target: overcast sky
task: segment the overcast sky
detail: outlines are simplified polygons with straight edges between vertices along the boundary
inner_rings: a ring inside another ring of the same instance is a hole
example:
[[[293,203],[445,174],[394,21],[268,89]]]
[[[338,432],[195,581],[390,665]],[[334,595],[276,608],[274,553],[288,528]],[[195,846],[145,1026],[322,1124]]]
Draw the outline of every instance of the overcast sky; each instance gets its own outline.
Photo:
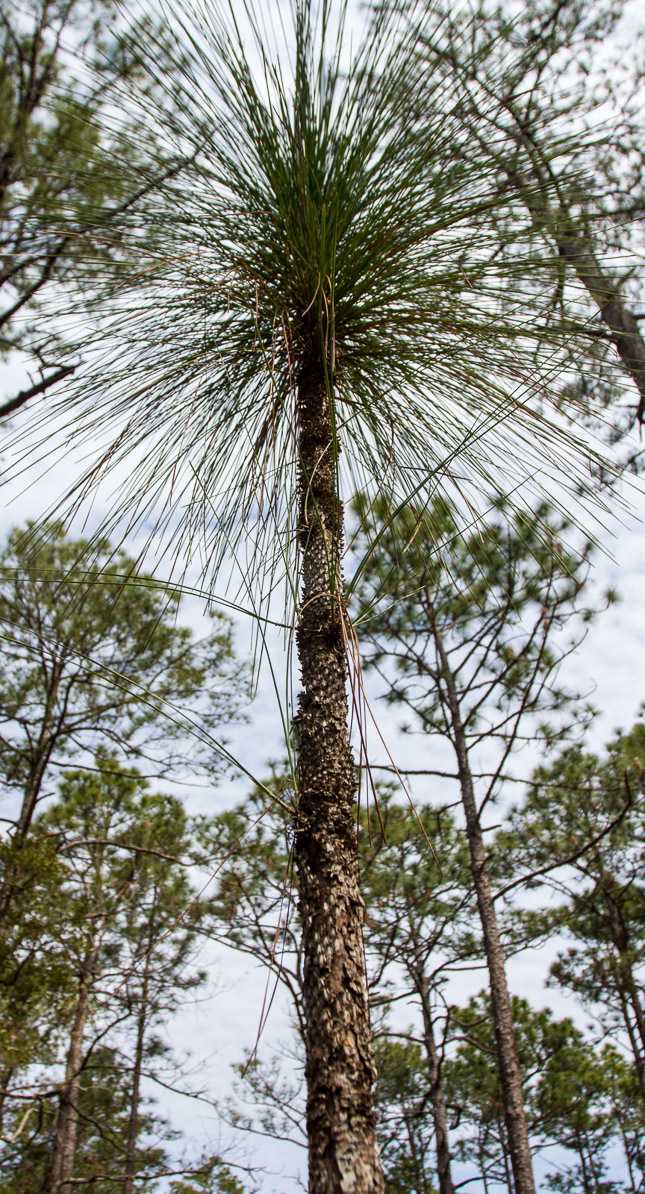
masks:
[[[604,549],[596,555],[591,582],[599,594],[608,587],[617,588],[623,600],[602,615],[591,629],[583,648],[566,662],[562,676],[573,686],[589,692],[600,713],[592,729],[591,742],[598,750],[618,726],[630,727],[645,696],[645,494],[640,483],[622,490],[630,511],[607,529],[597,530]],[[220,1098],[231,1088],[230,1066],[254,1045],[266,989],[266,975],[247,960],[221,948],[208,947],[203,958],[212,973],[213,997],[184,1010],[168,1029],[178,1053],[189,1053],[200,1069],[190,1081]],[[282,728],[268,674],[262,673],[257,697],[249,711],[250,724],[232,732],[233,750],[250,772],[262,776],[267,761],[283,755]],[[61,494],[70,477],[63,464],[47,475],[37,468],[6,489],[0,519],[1,534],[28,518],[41,518]],[[547,957],[527,952],[509,966],[512,990],[537,1004],[549,1004],[560,1014],[572,1014],[572,1004],[544,986]],[[159,1101],[170,1108],[175,1123],[199,1144],[216,1145],[230,1140],[230,1132],[219,1124],[216,1114],[195,1103],[165,1097]],[[263,1194],[293,1194],[298,1187],[289,1175],[305,1162],[298,1150],[259,1139],[254,1145],[257,1162],[274,1172],[263,1184]],[[394,758],[412,768],[427,764],[427,746],[421,737],[403,738],[397,733],[396,716],[382,705],[375,705],[381,728]],[[219,811],[244,794],[247,781],[224,782],[215,792],[201,787],[182,791],[190,812]],[[288,1013],[279,993],[273,1004],[260,1047],[261,1056],[269,1056],[279,1042],[288,1038]],[[206,632],[203,604],[196,598],[186,598],[179,617],[199,635]],[[484,984],[483,976],[473,975],[448,996],[461,1003]],[[23,376],[17,361],[5,371],[1,389],[8,394],[19,388]],[[241,615],[236,618],[238,647],[242,657],[249,648],[249,627]],[[421,801],[429,794],[422,781],[412,785],[413,796]],[[90,526],[101,521],[101,500],[92,510]],[[413,1013],[402,1006],[397,1014],[403,1019]],[[383,760],[384,750],[375,743],[375,754]]]
[[[599,713],[589,740],[598,750],[618,726],[631,726],[645,694],[645,529],[645,494],[640,484],[622,489],[630,504],[630,514],[613,524],[611,533],[600,532],[604,550],[596,554],[590,585],[600,594],[609,587],[618,589],[623,600],[601,615],[591,629],[582,649],[564,663],[563,678],[576,688],[590,692]],[[267,988],[266,975],[248,960],[222,948],[208,946],[199,962],[208,966],[212,996],[186,1008],[167,1029],[177,1053],[189,1055],[196,1073],[186,1078],[186,1085],[221,1098],[231,1091],[231,1065],[254,1045]],[[257,698],[249,709],[250,723],[232,732],[232,751],[252,773],[263,776],[267,760],[281,758],[283,751],[281,723],[268,675],[263,672]],[[0,523],[1,532],[29,517],[40,518],[69,478],[58,471],[43,479],[41,469],[6,493]],[[550,1005],[559,1015],[574,1014],[585,1020],[570,1001],[544,985],[549,956],[532,951],[511,962],[509,972],[512,989],[536,1005]],[[173,1098],[156,1091],[161,1106],[167,1108],[174,1122],[198,1147],[231,1143],[232,1135],[212,1110],[196,1102]],[[270,1171],[262,1183],[263,1194],[294,1194],[298,1187],[290,1176],[304,1165],[301,1150],[258,1138],[251,1142],[252,1161]],[[396,715],[375,700],[379,726],[395,759],[412,768],[427,765],[429,749],[421,736],[402,738],[397,732]],[[224,781],[217,791],[202,786],[180,790],[190,812],[216,812],[244,796],[249,781]],[[270,1057],[280,1042],[289,1040],[288,1009],[279,991],[262,1036],[259,1056]],[[198,636],[206,631],[203,603],[192,597],[185,599],[180,617]],[[461,1003],[484,985],[484,975],[471,973],[448,990],[448,998]],[[240,614],[236,619],[238,649],[243,657],[249,646],[249,626]],[[413,798],[422,801],[432,795],[426,780],[411,781]],[[413,1010],[402,1004],[396,1015],[402,1025],[414,1019]],[[232,1155],[241,1160],[249,1145],[245,1140]],[[521,775],[529,772],[531,759],[518,763]],[[377,742],[373,755],[383,761],[384,750]],[[93,519],[101,520],[100,504],[93,511]]]

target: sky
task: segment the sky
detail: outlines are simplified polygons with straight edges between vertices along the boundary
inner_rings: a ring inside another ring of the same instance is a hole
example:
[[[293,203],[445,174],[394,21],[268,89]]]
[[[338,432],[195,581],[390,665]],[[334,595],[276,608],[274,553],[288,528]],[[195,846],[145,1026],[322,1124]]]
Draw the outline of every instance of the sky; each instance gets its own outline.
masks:
[[[645,696],[645,493],[641,482],[623,486],[624,508],[618,517],[597,528],[601,548],[594,561],[590,585],[599,594],[609,587],[618,589],[622,601],[598,617],[581,650],[565,662],[562,679],[590,694],[599,712],[588,741],[598,750],[618,727],[630,727]],[[251,962],[222,947],[208,945],[200,961],[208,966],[210,995],[183,1010],[167,1028],[169,1039],[196,1072],[185,1082],[207,1088],[215,1098],[224,1098],[231,1088],[231,1068],[255,1042],[267,989],[266,975]],[[268,761],[280,758],[283,752],[282,727],[267,668],[260,675],[257,696],[248,709],[249,723],[231,731],[231,750],[250,772],[262,778]],[[29,518],[42,518],[64,489],[70,473],[64,461],[47,475],[38,465],[5,489],[0,518],[0,534]],[[533,951],[522,955],[508,965],[511,990],[538,1005],[549,1005],[558,1015],[572,1014],[571,1002],[545,986],[546,954]],[[214,1111],[197,1102],[162,1096],[175,1124],[200,1147],[226,1145],[233,1137]],[[294,1194],[300,1188],[294,1176],[305,1160],[296,1148],[257,1138],[254,1163],[268,1170],[262,1184],[263,1194]],[[400,735],[395,714],[377,701],[377,689],[370,687],[380,729],[395,760],[405,759],[406,767],[422,767],[427,759],[427,746],[421,738]],[[183,790],[189,812],[220,811],[241,798],[248,787],[247,779],[224,780],[215,791],[200,786]],[[260,1056],[267,1056],[289,1037],[288,1006],[278,991],[260,1042]],[[191,596],[184,600],[179,618],[199,635],[206,631],[203,602]],[[16,359],[4,370],[1,389],[8,394],[19,388],[25,374]],[[242,659],[249,650],[249,621],[240,614],[235,616],[238,650]],[[462,1002],[483,985],[483,976],[472,975],[449,995]],[[100,495],[92,510],[90,524],[100,521],[103,499]],[[414,798],[424,800],[424,783],[411,781]],[[247,1142],[238,1142],[235,1158],[242,1159]],[[398,1012],[402,1019],[414,1013],[404,1006]],[[187,579],[198,579],[189,566]],[[521,760],[525,774],[531,760]],[[380,744],[374,752],[384,759]]]
[[[595,555],[589,585],[599,597],[609,587],[617,589],[622,600],[597,617],[582,648],[565,662],[561,679],[589,695],[599,712],[588,741],[598,751],[618,727],[629,727],[635,719],[640,702],[645,700],[645,492],[641,482],[624,485],[622,494],[629,511],[598,530],[601,548]],[[225,1099],[231,1094],[232,1068],[254,1046],[268,989],[266,973],[252,961],[211,942],[203,951],[198,962],[210,972],[206,990],[167,1025],[167,1037],[186,1068],[183,1088],[208,1091],[208,1098]],[[304,1155],[300,1148],[258,1137],[249,1139],[231,1131],[216,1110],[193,1099],[174,1097],[149,1085],[149,1090],[183,1133],[193,1155],[204,1147],[228,1150],[231,1160],[265,1171],[261,1179],[262,1194],[297,1194],[297,1173],[303,1171]],[[268,762],[283,755],[282,727],[270,678],[265,667],[260,676],[257,696],[248,708],[249,722],[229,732],[231,751],[250,772],[262,779]],[[586,1018],[567,997],[545,986],[546,973],[554,948],[549,951],[528,951],[509,962],[510,989],[538,1006],[550,1006],[557,1015],[572,1015],[584,1023]],[[67,479],[65,471],[44,477],[39,469],[16,485],[13,496],[7,490],[0,518],[0,534],[28,518],[40,518]],[[377,688],[368,677],[368,689],[379,728],[395,760],[412,769],[427,766],[428,748],[422,737],[399,734],[396,715],[377,699]],[[243,798],[250,785],[245,778],[225,780],[215,790],[203,785],[179,789],[189,812],[218,812]],[[290,1040],[288,1003],[278,988],[261,1038],[258,1055],[266,1060]],[[181,605],[180,620],[199,636],[207,630],[203,601],[187,596]],[[484,985],[484,976],[476,971],[453,982],[447,997],[461,1004]],[[249,621],[239,614],[234,618],[238,653],[243,660],[249,648]],[[404,1002],[397,1008],[398,1023],[403,1027],[417,1019],[413,1008]],[[410,780],[412,798],[422,802],[428,794],[427,780]],[[517,773],[528,774],[533,759],[520,759]],[[375,741],[374,757],[383,762],[385,749]],[[280,637],[274,645],[278,660],[283,647]],[[101,517],[100,501],[92,513],[95,520]],[[21,373],[17,366],[12,374],[17,381]]]

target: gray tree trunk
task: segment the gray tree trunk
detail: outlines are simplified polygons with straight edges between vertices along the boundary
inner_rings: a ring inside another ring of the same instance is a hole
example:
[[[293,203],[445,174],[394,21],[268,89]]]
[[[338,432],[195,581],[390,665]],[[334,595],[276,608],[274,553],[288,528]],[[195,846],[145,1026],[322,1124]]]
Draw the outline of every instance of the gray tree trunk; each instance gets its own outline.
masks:
[[[439,1185],[439,1194],[455,1194],[451,1170],[451,1157],[449,1148],[446,1104],[442,1085],[440,1060],[434,1036],[434,1028],[427,976],[418,971],[412,976],[420,999],[423,1022],[423,1033],[430,1083],[430,1095],[435,1136],[435,1144]]]
[[[73,1184],[75,1154],[78,1131],[79,1112],[78,1105],[81,1086],[81,1077],[84,1057],[83,1044],[89,1001],[92,968],[95,960],[94,956],[85,960],[67,1055],[65,1075],[60,1094],[54,1146],[54,1155],[44,1189],[53,1194],[71,1194],[75,1188]]]
[[[340,555],[342,547],[343,513],[338,497],[331,409],[322,366],[303,369],[299,378],[299,528],[302,586],[296,640],[303,684],[294,728],[298,739],[297,792],[295,847],[304,953],[303,995],[305,1028],[309,1162],[309,1194],[382,1194],[384,1186],[376,1139],[372,1087],[375,1076],[370,1037],[369,1008],[362,932],[364,907],[359,886],[358,846],[354,818],[355,777],[348,733],[346,634]]]
[[[555,242],[559,254],[570,266],[598,308],[601,319],[607,328],[626,373],[631,377],[639,394],[636,418],[641,424],[645,419],[645,342],[636,319],[620,295],[620,284],[603,268],[574,220],[564,211],[554,211],[544,196],[541,177],[536,170],[535,177],[529,174],[515,178],[527,207],[536,222],[544,226]]]
[[[471,862],[471,868],[483,933],[485,952],[489,974],[498,1066],[504,1104],[504,1114],[516,1194],[535,1194],[535,1188],[520,1072],[515,1041],[511,1000],[506,979],[504,954],[502,948],[470,767],[465,732],[461,717],[458,693],[439,627],[434,623],[433,631],[449,708]]]
[[[147,1019],[148,972],[150,957],[148,952],[141,997],[141,1004],[137,1024],[137,1031],[128,1123],[125,1163],[125,1174],[123,1184],[123,1194],[132,1194],[134,1187],[136,1160],[136,1149],[139,1131],[139,1115],[141,1076]]]

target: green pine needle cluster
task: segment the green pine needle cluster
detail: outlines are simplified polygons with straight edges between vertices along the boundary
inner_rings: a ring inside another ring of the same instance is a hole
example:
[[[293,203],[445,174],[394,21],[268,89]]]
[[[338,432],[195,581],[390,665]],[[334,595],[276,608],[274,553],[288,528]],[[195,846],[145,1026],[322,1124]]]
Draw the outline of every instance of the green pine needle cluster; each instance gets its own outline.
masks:
[[[298,370],[308,353],[319,353],[326,369],[348,492],[386,490],[403,502],[443,487],[464,510],[485,506],[487,493],[513,492],[520,506],[548,486],[588,497],[590,449],[576,440],[554,408],[553,390],[582,348],[549,313],[550,263],[535,252],[530,219],[485,153],[473,167],[473,116],[465,117],[456,81],[442,71],[419,100],[415,41],[397,5],[370,17],[356,51],[348,32],[349,5],[297,0],[270,23],[250,0],[244,5],[200,3],[165,17],[177,40],[174,52],[151,37],[140,49],[146,86],[138,73],[122,81],[123,121],[133,130],[131,154],[105,168],[123,173],[121,189],[139,197],[110,220],[111,268],[88,261],[87,286],[72,302],[66,325],[85,361],[52,410],[28,420],[12,450],[33,460],[37,442],[51,460],[55,425],[65,454],[82,444],[84,465],[68,496],[81,504],[102,478],[116,477],[116,497],[103,529],[112,533],[127,509],[128,521],[172,531],[211,576],[227,551],[249,543],[248,573],[293,570]],[[513,250],[499,254],[499,222],[504,216]]]

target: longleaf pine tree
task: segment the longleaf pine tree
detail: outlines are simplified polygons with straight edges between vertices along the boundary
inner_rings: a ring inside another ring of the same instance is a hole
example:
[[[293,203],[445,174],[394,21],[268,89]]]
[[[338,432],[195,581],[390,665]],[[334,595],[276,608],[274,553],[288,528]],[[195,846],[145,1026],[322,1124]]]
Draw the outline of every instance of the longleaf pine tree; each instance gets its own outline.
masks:
[[[354,806],[356,781],[349,729],[348,681],[353,639],[345,602],[343,497],[365,489],[424,506],[440,485],[471,515],[501,488],[521,496],[555,483],[568,498],[589,492],[589,458],[551,409],[550,382],[582,352],[570,327],[556,324],[532,277],[536,266],[548,290],[550,262],[533,258],[530,216],[490,162],[475,170],[466,149],[471,134],[448,78],[437,78],[431,116],[427,92],[418,122],[405,91],[414,49],[396,11],[367,18],[362,34],[355,27],[361,16],[342,1],[294,0],[290,6],[204,2],[167,15],[178,45],[172,70],[157,68],[154,36],[141,48],[149,86],[123,80],[122,111],[138,131],[136,151],[108,169],[141,174],[140,199],[110,226],[111,262],[102,284],[100,261],[90,263],[85,287],[60,334],[76,338],[85,363],[47,412],[26,414],[7,453],[54,455],[57,435],[69,464],[83,444],[83,469],[71,491],[79,504],[111,473],[117,477],[118,496],[102,530],[155,524],[213,579],[225,558],[235,556],[261,628],[275,587],[284,589],[302,677],[298,707],[290,710],[294,794],[291,812],[302,924],[310,1194],[378,1194],[384,1184],[375,1139],[373,1080]],[[502,212],[516,251],[499,257],[497,213]],[[179,156],[187,167],[164,175],[164,163]]]

